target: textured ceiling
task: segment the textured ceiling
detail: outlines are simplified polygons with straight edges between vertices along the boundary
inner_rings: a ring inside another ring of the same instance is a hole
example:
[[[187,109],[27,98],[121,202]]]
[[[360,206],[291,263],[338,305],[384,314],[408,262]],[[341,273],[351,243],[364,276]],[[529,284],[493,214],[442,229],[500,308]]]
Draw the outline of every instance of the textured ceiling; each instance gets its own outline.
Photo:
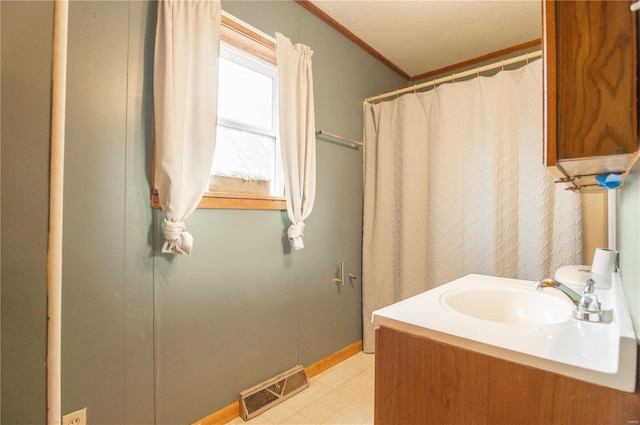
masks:
[[[411,77],[541,38],[541,0],[490,0],[450,1],[420,0],[409,1],[393,0],[311,0],[312,3]]]

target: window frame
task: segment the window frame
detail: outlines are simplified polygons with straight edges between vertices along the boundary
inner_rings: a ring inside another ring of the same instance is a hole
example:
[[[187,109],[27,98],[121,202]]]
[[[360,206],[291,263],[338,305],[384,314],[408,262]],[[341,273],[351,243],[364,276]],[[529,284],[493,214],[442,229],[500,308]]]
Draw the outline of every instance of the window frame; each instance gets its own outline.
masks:
[[[221,44],[227,44],[232,50],[236,50],[276,66],[275,42],[261,34],[250,26],[231,16],[223,11],[221,26]],[[202,209],[245,209],[268,210],[286,210],[286,199],[282,197],[264,196],[247,194],[214,192],[205,192],[202,199],[197,208]],[[160,208],[155,175],[155,149],[153,156],[151,207]],[[274,120],[276,124],[273,130],[277,131],[278,113],[274,113]]]
[[[272,80],[271,93],[271,119],[268,126],[264,126],[242,122],[232,118],[225,117],[221,114],[219,108],[218,117],[218,128],[243,131],[257,135],[261,135],[273,139],[276,154],[274,159],[275,173],[273,180],[269,183],[271,194],[275,190],[283,195],[270,195],[271,198],[282,198],[284,195],[284,173],[280,148],[278,105],[278,79],[276,66],[253,56],[249,56],[240,51],[236,48],[225,44],[221,49],[220,58],[251,71],[268,78]],[[208,192],[208,196],[224,197],[226,193],[216,192]]]

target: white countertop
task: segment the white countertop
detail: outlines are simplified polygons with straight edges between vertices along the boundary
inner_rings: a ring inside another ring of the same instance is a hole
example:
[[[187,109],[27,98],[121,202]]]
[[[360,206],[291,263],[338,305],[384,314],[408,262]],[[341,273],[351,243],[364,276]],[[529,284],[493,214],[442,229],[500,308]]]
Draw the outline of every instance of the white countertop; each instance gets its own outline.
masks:
[[[637,345],[635,335],[618,275],[614,274],[611,289],[597,289],[597,295],[603,309],[613,309],[613,319],[611,323],[591,323],[568,317],[565,321],[543,325],[502,323],[475,318],[447,307],[442,300],[446,294],[466,288],[514,288],[520,291],[531,291],[533,296],[538,292],[534,286],[535,282],[478,275],[469,275],[374,312],[372,320],[375,325],[396,329],[489,355],[627,392],[635,392],[636,360]],[[556,289],[545,288],[544,292],[554,296],[573,307],[568,297]],[[573,287],[579,294],[583,288]]]

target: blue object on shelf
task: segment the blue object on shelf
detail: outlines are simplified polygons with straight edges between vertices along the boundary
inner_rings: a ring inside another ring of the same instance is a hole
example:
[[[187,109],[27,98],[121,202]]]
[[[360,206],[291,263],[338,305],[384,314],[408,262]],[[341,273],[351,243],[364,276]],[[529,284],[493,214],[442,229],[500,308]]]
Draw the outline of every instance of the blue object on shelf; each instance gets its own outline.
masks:
[[[622,174],[605,174],[601,175],[594,176],[597,182],[599,187],[607,189],[617,189],[621,185],[622,181]]]

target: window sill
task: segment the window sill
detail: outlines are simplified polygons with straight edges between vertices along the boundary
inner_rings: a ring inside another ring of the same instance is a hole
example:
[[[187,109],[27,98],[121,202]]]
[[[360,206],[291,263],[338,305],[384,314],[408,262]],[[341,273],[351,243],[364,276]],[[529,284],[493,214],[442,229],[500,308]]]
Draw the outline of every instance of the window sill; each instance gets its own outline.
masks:
[[[275,197],[271,197],[256,195],[248,195],[218,192],[206,192],[197,208],[200,209],[242,209],[265,210],[286,210],[286,202],[285,198]],[[151,206],[154,208],[160,208],[160,205],[157,193],[153,192],[151,199]]]

